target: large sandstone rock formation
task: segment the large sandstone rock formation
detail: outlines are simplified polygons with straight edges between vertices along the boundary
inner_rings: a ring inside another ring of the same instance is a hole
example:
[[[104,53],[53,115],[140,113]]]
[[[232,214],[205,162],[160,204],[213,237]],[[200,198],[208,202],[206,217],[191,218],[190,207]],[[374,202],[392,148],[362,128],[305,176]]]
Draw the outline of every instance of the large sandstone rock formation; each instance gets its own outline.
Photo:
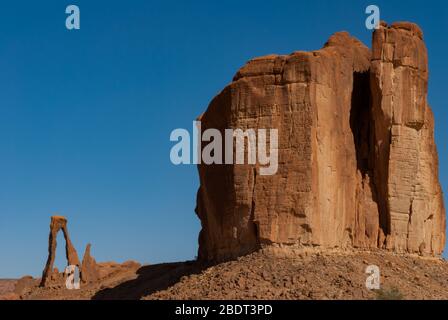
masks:
[[[344,31],[333,35],[321,50],[310,52],[295,52],[287,56],[271,55],[251,60],[237,72],[232,82],[213,99],[205,113],[201,116],[202,131],[214,127],[223,132],[225,128],[242,129],[278,129],[278,172],[270,176],[259,174],[260,165],[199,165],[200,184],[196,211],[203,225],[199,239],[199,258],[206,260],[223,260],[247,253],[269,244],[301,246],[380,248],[430,255],[440,255],[445,243],[445,212],[438,177],[438,161],[433,135],[434,121],[426,99],[428,74],[426,50],[419,27],[410,23],[396,23],[389,26],[384,23],[374,32],[372,51]]]

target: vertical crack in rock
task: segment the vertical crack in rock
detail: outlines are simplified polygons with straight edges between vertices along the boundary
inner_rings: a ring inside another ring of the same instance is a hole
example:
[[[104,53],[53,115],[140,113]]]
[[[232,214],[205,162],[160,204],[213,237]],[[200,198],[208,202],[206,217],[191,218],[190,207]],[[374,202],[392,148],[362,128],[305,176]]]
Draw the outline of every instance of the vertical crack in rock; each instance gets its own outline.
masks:
[[[371,121],[370,80],[370,75],[369,70],[365,72],[353,72],[353,84],[351,104],[350,115],[350,125],[354,138],[356,154],[357,167],[363,177],[367,175],[371,175],[370,151],[371,149],[371,133],[370,129]]]
[[[379,224],[380,230],[377,241],[378,247],[383,248],[385,245],[386,235],[390,233],[390,219],[388,203],[388,188],[387,184],[389,173],[389,156],[391,140],[390,128],[387,125],[388,121],[387,117],[380,108],[374,107],[381,104],[382,94],[380,81],[371,69],[370,85],[371,93],[372,134],[374,143],[371,150],[373,157],[372,161],[373,165],[373,183],[375,186],[378,202]]]
[[[249,223],[251,223],[253,227],[253,234],[256,244],[257,247],[260,247],[260,237],[258,227],[258,223],[256,220],[255,216],[256,198],[255,199],[256,193],[255,195],[257,176],[257,170],[254,166],[253,171],[253,183],[252,194],[251,211]]]
[[[357,234],[354,243],[356,247],[374,247],[378,246],[378,235],[384,233],[385,224],[382,220],[386,213],[381,204],[378,198],[379,193],[376,185],[373,171],[374,167],[374,137],[372,107],[370,76],[370,70],[362,72],[353,72],[353,84],[350,115],[350,125],[353,135],[356,158],[357,170],[359,171],[361,181],[358,188],[356,200],[358,204],[357,208],[356,225]]]

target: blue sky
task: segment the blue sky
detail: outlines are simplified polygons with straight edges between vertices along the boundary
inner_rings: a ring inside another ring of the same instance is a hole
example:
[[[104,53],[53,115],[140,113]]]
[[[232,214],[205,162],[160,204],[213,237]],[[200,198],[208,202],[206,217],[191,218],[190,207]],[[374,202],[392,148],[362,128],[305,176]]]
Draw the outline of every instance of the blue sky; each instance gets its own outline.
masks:
[[[80,256],[87,242],[93,243],[92,253],[99,261],[135,259],[145,263],[191,259],[196,255],[199,224],[194,212],[198,178],[195,166],[173,166],[169,160],[170,132],[176,128],[191,128],[192,120],[205,110],[210,100],[230,81],[236,70],[252,57],[274,53],[287,54],[293,51],[319,49],[333,32],[346,30],[370,46],[371,32],[364,27],[366,5],[375,4],[381,8],[381,18],[387,21],[408,20],[418,23],[423,29],[429,53],[430,70],[429,99],[436,117],[436,137],[440,161],[440,177],[444,191],[448,191],[448,152],[443,144],[448,140],[446,97],[448,8],[444,1],[373,1],[146,1],[141,0],[119,1],[18,1],[3,1],[0,7],[0,175],[0,278],[21,276],[25,274],[40,275],[46,261],[49,221],[51,214],[59,213],[68,217],[71,236]],[[70,4],[79,5],[81,12],[81,31],[68,31],[65,27],[65,7]],[[61,245],[56,266],[63,266]]]

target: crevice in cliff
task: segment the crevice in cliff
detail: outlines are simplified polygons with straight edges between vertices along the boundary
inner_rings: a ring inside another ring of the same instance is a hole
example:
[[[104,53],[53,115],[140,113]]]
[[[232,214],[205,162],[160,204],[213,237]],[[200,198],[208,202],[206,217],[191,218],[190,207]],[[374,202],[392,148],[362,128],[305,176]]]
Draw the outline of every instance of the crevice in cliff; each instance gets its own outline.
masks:
[[[386,246],[387,237],[391,234],[390,227],[391,222],[388,198],[389,165],[390,149],[392,141],[390,118],[382,111],[382,105],[384,97],[383,90],[379,82],[380,81],[375,74],[371,74],[370,83],[371,105],[370,103],[371,115],[371,136],[372,140],[371,159],[372,165],[373,183],[376,187],[375,190],[378,207],[379,219],[378,247],[382,248]],[[393,108],[391,118],[394,119]]]
[[[363,177],[370,174],[371,168],[370,158],[371,144],[371,131],[370,127],[372,122],[370,108],[371,103],[370,86],[370,75],[369,71],[364,72],[353,72],[353,84],[351,101],[350,120],[350,126],[353,134],[356,154],[357,168],[361,173]]]
[[[255,239],[255,246],[257,250],[261,247],[260,240],[259,227],[257,221],[255,221],[255,208],[256,204],[255,195],[255,189],[257,177],[257,172],[255,166],[253,169],[253,185],[252,189],[251,208],[250,217],[249,221],[252,225],[253,235]]]
[[[412,222],[413,216],[413,204],[414,200],[412,197],[410,200],[409,210],[408,208],[409,216],[409,218],[407,228],[407,245],[406,243],[408,250],[410,246],[409,242],[410,240],[410,234]]]
[[[382,185],[378,184],[376,156],[375,155],[375,126],[373,110],[374,96],[375,92],[371,88],[370,70],[363,72],[353,72],[353,81],[350,116],[350,125],[354,139],[357,168],[361,174],[363,181],[361,187],[368,182],[372,196],[372,200],[376,203],[378,210],[379,227],[386,235],[388,229],[387,206],[386,202],[382,197]]]

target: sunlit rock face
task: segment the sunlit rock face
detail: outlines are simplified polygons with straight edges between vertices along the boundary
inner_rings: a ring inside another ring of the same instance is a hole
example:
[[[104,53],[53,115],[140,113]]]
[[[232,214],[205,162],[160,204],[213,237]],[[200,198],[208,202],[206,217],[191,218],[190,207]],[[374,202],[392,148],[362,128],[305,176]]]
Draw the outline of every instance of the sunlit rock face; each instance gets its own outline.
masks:
[[[327,248],[382,248],[396,251],[432,255],[441,255],[445,241],[445,213],[438,176],[438,159],[433,137],[434,123],[426,98],[428,74],[426,50],[420,28],[412,23],[396,23],[388,26],[384,22],[373,34],[372,51],[345,31],[334,34],[320,50],[309,52],[295,52],[287,56],[271,55],[251,60],[237,72],[232,82],[215,97],[201,118],[201,131],[214,127],[224,133],[224,129],[278,129],[278,169],[275,175],[260,175],[260,164],[199,165],[200,187],[198,193],[196,212],[201,221],[202,228],[199,238],[199,259],[217,261],[236,257],[271,244],[299,247],[316,246]]]
[[[404,22],[395,23],[390,27],[384,26],[374,33],[371,67],[371,80],[373,127],[375,138],[375,162],[374,171],[380,202],[381,221],[384,231],[380,244],[386,248],[401,252],[418,252],[426,254],[437,255],[441,253],[445,244],[445,214],[442,191],[438,179],[438,160],[434,137],[434,121],[432,112],[427,101],[428,64],[426,47],[423,41],[423,33],[417,25]]]

